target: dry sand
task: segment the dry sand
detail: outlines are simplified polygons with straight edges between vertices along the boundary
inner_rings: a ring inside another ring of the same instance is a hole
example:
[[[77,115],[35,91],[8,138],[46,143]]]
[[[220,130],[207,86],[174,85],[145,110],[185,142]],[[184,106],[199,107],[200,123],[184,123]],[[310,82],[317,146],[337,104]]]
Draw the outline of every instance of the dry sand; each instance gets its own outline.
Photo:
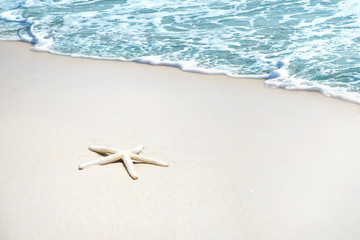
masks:
[[[360,106],[314,93],[264,88],[262,80],[235,79],[219,75],[207,75],[183,72],[175,68],[142,64],[71,58],[29,51],[30,44],[0,41],[0,239],[313,239],[360,239]],[[77,170],[78,164],[100,157],[86,148],[91,144],[103,144],[125,149],[140,143],[145,145],[145,155],[166,161],[171,165],[167,168],[143,164],[134,165],[140,179],[133,181],[121,163],[90,167],[81,171]]]

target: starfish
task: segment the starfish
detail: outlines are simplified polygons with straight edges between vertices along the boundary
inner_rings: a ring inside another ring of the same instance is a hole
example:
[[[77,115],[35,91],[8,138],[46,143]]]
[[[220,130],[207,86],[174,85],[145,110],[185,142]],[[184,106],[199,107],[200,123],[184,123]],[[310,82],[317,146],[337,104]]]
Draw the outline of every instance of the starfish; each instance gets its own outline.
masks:
[[[110,163],[115,162],[121,159],[123,162],[129,174],[135,181],[138,177],[135,171],[133,161],[134,160],[141,162],[158,165],[160,166],[167,167],[168,163],[162,161],[144,157],[138,155],[144,148],[141,144],[137,147],[127,150],[120,150],[115,148],[104,146],[100,146],[90,145],[89,150],[99,153],[109,154],[108,156],[95,160],[81,164],[78,167],[79,171],[86,167],[94,165],[102,165]]]

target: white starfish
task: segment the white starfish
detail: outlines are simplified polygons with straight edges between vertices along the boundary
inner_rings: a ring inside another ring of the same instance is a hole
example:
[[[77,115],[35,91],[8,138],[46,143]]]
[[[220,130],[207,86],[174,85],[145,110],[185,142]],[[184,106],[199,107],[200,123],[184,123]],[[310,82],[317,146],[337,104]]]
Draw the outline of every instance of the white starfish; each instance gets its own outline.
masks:
[[[95,160],[81,164],[78,167],[79,170],[89,166],[96,165],[102,165],[118,161],[118,160],[122,159],[125,166],[130,176],[134,179],[138,179],[137,175],[134,168],[133,160],[157,165],[167,167],[168,163],[158,160],[143,157],[138,155],[144,147],[140,144],[138,147],[127,150],[121,150],[105,146],[98,146],[90,145],[89,150],[99,153],[109,154],[108,156]]]

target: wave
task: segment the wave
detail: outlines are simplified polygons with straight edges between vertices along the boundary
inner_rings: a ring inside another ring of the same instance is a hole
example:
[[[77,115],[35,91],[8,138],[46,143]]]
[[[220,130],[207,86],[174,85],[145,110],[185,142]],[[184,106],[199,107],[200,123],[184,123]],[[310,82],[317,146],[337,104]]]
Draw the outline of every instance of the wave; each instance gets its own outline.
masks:
[[[0,39],[25,41],[33,44],[32,50],[42,51],[74,57],[81,57],[136,62],[177,67],[185,71],[213,74],[223,74],[233,77],[242,78],[263,79],[267,87],[281,88],[292,90],[318,91],[327,96],[334,97],[360,104],[360,3],[355,0],[347,0],[333,2],[316,0],[312,1],[298,0],[280,2],[271,0],[213,1],[186,1],[174,0],[170,6],[166,0],[153,1],[141,0],[130,1],[64,0],[56,1],[32,0],[18,1],[0,0]]]

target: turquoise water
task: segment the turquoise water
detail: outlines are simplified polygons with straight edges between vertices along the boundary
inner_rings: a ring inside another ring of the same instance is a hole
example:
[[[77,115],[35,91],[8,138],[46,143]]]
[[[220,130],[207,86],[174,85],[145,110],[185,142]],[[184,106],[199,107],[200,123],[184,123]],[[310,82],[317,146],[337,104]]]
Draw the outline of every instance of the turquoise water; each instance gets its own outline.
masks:
[[[271,78],[264,81],[267,86],[298,90],[320,91],[326,95],[360,103],[360,1],[356,0],[198,0],[181,1],[177,0],[127,0],[51,0],[27,0],[19,1],[0,0],[0,40],[15,40],[31,42],[34,49],[69,56],[133,61],[176,66],[184,70],[211,73],[222,73],[236,77],[250,75],[255,78]],[[280,61],[281,68],[277,69],[276,64]]]

